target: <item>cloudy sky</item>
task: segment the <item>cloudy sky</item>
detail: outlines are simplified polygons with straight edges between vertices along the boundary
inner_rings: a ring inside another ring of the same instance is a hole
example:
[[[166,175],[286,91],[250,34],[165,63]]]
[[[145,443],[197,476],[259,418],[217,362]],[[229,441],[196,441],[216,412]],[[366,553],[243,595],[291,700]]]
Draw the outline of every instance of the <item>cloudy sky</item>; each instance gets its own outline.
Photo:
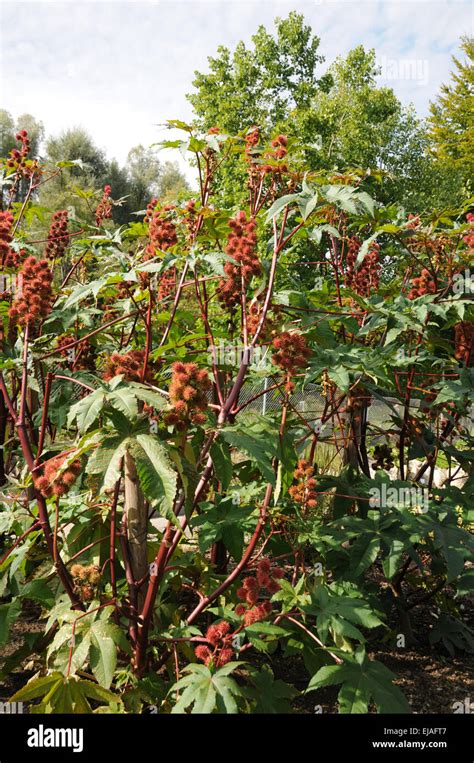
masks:
[[[427,114],[429,101],[435,97],[441,83],[449,78],[452,55],[459,52],[459,36],[473,33],[473,3],[469,0],[333,0],[147,0],[51,0],[0,0],[0,105],[15,116],[28,111],[43,121],[48,134],[55,134],[67,126],[80,125],[88,129],[99,146],[106,148],[108,156],[124,160],[130,147],[140,142],[146,146],[164,137],[157,125],[169,118],[189,119],[191,112],[184,95],[192,89],[193,71],[206,69],[207,56],[214,54],[219,43],[233,48],[240,39],[248,42],[260,23],[271,29],[275,16],[286,16],[291,9],[301,12],[321,40],[320,49],[328,64],[358,44],[375,49],[382,69],[381,83],[391,85],[404,103],[413,102],[420,114]]]

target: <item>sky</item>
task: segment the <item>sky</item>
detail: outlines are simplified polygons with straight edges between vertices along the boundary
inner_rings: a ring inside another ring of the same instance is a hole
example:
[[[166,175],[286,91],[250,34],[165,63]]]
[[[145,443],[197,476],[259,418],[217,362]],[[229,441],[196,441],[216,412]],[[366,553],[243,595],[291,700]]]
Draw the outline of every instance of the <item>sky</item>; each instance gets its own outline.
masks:
[[[261,23],[271,30],[275,17],[297,10],[320,38],[320,53],[326,57],[320,73],[335,59],[359,44],[375,49],[381,70],[380,84],[391,86],[404,104],[413,103],[420,115],[425,115],[441,84],[448,81],[452,67],[451,55],[459,54],[459,37],[474,32],[474,3],[469,0],[296,0],[95,0],[0,0],[0,108],[5,108],[15,117],[27,111],[42,121],[49,136],[74,125],[85,127],[108,157],[124,162],[129,149],[139,143],[147,146],[171,136],[161,127],[166,119],[191,119],[191,108],[184,95],[192,91],[193,71],[207,71],[207,59],[221,44],[233,49],[240,39],[250,44],[252,35]],[[176,154],[162,157],[176,159]]]

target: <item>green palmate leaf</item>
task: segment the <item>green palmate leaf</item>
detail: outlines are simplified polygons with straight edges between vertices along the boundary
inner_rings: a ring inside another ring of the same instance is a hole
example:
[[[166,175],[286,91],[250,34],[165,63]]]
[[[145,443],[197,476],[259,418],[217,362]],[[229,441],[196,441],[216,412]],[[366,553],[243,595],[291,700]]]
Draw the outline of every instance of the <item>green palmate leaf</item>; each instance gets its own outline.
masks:
[[[452,657],[454,657],[457,650],[470,653],[474,653],[474,631],[460,620],[445,613],[441,613],[429,635],[430,644],[436,644],[441,642]]]
[[[264,665],[258,670],[253,669],[250,673],[250,679],[253,685],[249,692],[249,696],[255,700],[255,705],[251,711],[255,713],[268,713],[273,714],[290,713],[292,712],[290,700],[297,695],[296,689],[291,685],[279,679],[275,680],[274,675],[271,669],[268,665]]]
[[[100,414],[106,400],[106,395],[104,389],[99,389],[84,398],[80,400],[71,407],[68,415],[67,422],[69,427],[75,421],[79,430],[84,432],[88,431]]]
[[[133,448],[133,454],[136,458],[137,470],[139,474],[141,486],[146,496],[153,506],[163,502],[167,510],[172,510],[177,486],[177,473],[173,468],[166,448],[154,435],[140,434],[136,436],[136,441],[140,447],[138,451]]]
[[[251,424],[246,427],[239,425],[222,428],[220,432],[225,441],[238,450],[250,457],[252,461],[261,473],[265,480],[275,485],[276,477],[273,467],[273,459],[277,457],[278,453],[278,437],[274,437],[275,433],[270,433],[267,428],[260,427],[260,423],[253,425]]]
[[[113,488],[120,476],[121,472],[121,464],[130,439],[112,435],[108,437],[104,438],[102,445],[93,452],[88,461],[86,469],[87,473],[92,474],[103,474],[102,490]]]
[[[311,604],[304,606],[303,610],[307,613],[315,616],[317,631],[320,639],[326,644],[329,632],[339,645],[347,645],[347,639],[354,639],[360,642],[364,642],[365,638],[357,626],[368,628],[374,628],[380,626],[382,622],[369,605],[362,599],[357,597],[357,589],[351,589],[347,587],[343,590],[354,591],[354,596],[345,595],[334,583],[329,586],[320,583],[313,590],[311,594]]]
[[[345,656],[343,664],[322,667],[310,681],[307,691],[311,691],[325,686],[342,684],[339,694],[339,708],[341,713],[367,713],[372,700],[380,713],[410,713],[411,710],[403,694],[398,687],[393,684],[395,677],[382,663],[369,660],[363,649],[359,649],[354,656]]]
[[[17,619],[21,611],[22,606],[20,598],[15,598],[10,603],[0,604],[0,646],[7,644],[10,628]]]
[[[43,677],[36,675],[21,689],[12,696],[11,701],[29,701],[42,698],[38,705],[31,705],[29,709],[31,713],[92,713],[92,709],[87,699],[91,699],[100,704],[120,704],[121,698],[104,688],[95,684],[91,681],[80,679],[76,676],[64,676],[57,671]]]
[[[114,630],[113,626],[103,622],[97,621],[92,624],[90,631],[91,646],[90,651],[90,659],[92,671],[99,684],[107,689],[111,686],[116,666],[117,658],[117,648],[113,638]]]
[[[172,687],[171,693],[180,692],[180,697],[172,709],[172,714],[183,713],[190,710],[194,714],[207,714],[215,712],[233,714],[238,712],[238,699],[243,696],[242,691],[236,681],[228,675],[244,664],[232,662],[213,672],[202,664],[191,664],[183,670],[187,674]]]
[[[229,447],[225,441],[214,441],[211,447],[210,452],[214,467],[214,472],[221,484],[222,491],[225,492],[229,485],[232,478],[233,470]]]
[[[268,211],[266,221],[269,222],[275,217],[277,217],[283,210],[286,207],[294,200],[298,199],[298,194],[288,194],[277,199],[272,205]]]
[[[198,540],[200,549],[203,554],[210,548],[213,543],[221,540],[232,555],[235,560],[239,560],[242,552],[244,540],[244,532],[253,530],[257,520],[256,516],[252,517],[254,513],[253,507],[246,507],[239,505],[234,505],[231,496],[221,499],[217,498],[217,505],[201,504],[203,512],[192,520],[192,526],[198,528]]]

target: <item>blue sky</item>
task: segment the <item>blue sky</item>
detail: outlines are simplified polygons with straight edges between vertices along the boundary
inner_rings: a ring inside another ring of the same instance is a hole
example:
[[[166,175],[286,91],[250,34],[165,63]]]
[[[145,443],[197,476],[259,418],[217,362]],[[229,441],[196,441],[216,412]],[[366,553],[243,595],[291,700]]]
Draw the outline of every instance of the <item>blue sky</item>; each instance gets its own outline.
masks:
[[[69,126],[80,125],[89,130],[98,145],[106,149],[108,156],[124,160],[129,149],[138,143],[147,145],[164,138],[156,124],[170,118],[190,119],[191,111],[184,95],[191,90],[194,69],[206,70],[208,56],[214,54],[219,43],[232,48],[241,39],[247,42],[260,23],[271,29],[275,16],[286,16],[291,9],[301,12],[321,40],[320,52],[327,58],[321,70],[358,44],[375,49],[382,68],[381,84],[392,86],[403,103],[413,102],[420,114],[426,114],[430,103],[451,72],[451,55],[459,52],[459,36],[473,33],[473,3],[468,0],[310,0],[289,2],[277,0],[127,0],[8,1],[0,0],[0,105],[15,116],[28,111],[42,120],[49,135]]]

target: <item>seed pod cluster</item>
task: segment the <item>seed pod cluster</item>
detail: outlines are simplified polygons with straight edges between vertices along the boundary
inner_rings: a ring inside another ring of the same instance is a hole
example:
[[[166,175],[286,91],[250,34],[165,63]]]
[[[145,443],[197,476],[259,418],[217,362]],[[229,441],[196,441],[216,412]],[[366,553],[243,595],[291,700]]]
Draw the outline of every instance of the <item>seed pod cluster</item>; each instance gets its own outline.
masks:
[[[254,336],[260,323],[262,315],[263,304],[261,300],[255,299],[249,304],[247,311],[247,328],[249,336]],[[260,333],[259,338],[261,343],[269,342],[276,332],[276,323],[275,316],[279,311],[279,305],[274,305],[266,314],[265,322]]]
[[[212,663],[215,668],[221,667],[230,661],[234,655],[234,651],[232,644],[231,625],[226,621],[222,621],[212,625],[207,629],[205,637],[213,649],[204,644],[198,645],[195,649],[195,654],[197,658],[208,666]]]
[[[79,596],[83,602],[87,602],[93,599],[101,579],[101,575],[100,568],[95,565],[84,566],[80,564],[74,564],[71,568],[71,573],[74,583],[74,590]]]
[[[188,231],[188,237],[190,240],[193,239],[196,232],[197,227],[198,217],[196,207],[196,201],[193,199],[191,199],[186,202],[185,208],[186,214],[183,218],[183,221]]]
[[[11,267],[15,264],[14,259],[14,253],[10,246],[13,237],[11,231],[14,220],[13,215],[8,211],[0,212],[0,262],[3,267]]]
[[[463,240],[469,248],[474,248],[474,213],[471,212],[466,214],[466,222],[470,223],[470,227],[467,233],[463,238]]]
[[[346,257],[346,265],[344,282],[346,286],[350,288],[360,296],[366,297],[370,296],[371,290],[378,288],[380,276],[379,245],[374,242],[359,266],[356,265],[357,259],[361,244],[360,240],[356,237],[351,237],[348,242],[348,247]]]
[[[51,310],[52,302],[52,284],[53,276],[47,260],[39,260],[31,256],[26,258],[18,275],[19,288],[9,312],[10,318],[21,326],[34,325],[45,319]]]
[[[415,277],[412,281],[412,287],[408,294],[408,299],[413,300],[428,293],[436,293],[437,290],[436,283],[431,274],[427,269],[423,269],[421,273],[420,277]]]
[[[170,268],[162,274],[159,283],[157,293],[157,297],[159,302],[163,301],[175,293],[176,285],[176,268]]]
[[[151,213],[151,217],[149,221],[149,242],[146,249],[146,253],[150,259],[156,255],[157,250],[166,251],[177,243],[177,233],[176,226],[170,216],[170,212],[175,208],[171,205],[167,205],[162,210],[156,209]]]
[[[410,213],[408,216],[408,221],[406,224],[406,228],[410,229],[414,229],[418,228],[420,224],[420,220],[419,216],[415,215],[414,215]]]
[[[105,381],[109,381],[118,375],[123,375],[125,381],[141,381],[145,358],[145,350],[132,350],[125,354],[121,355],[115,351],[107,361],[105,369],[102,376]],[[144,381],[152,382],[156,371],[152,364],[148,363]]]
[[[298,461],[296,470],[294,472],[294,477],[298,483],[289,488],[289,494],[294,501],[304,507],[313,508],[317,507],[317,494],[315,490],[317,482],[314,476],[314,468],[310,463],[303,459]]]
[[[286,157],[287,153],[288,136],[281,134],[271,141],[272,150],[265,153],[266,158],[272,160],[276,160],[280,162]],[[264,164],[261,169],[266,173],[280,174],[288,171],[288,165],[279,163],[281,164]]]
[[[147,204],[145,217],[144,218],[144,223],[149,224],[152,218],[159,200],[155,198],[152,198],[148,204]]]
[[[469,367],[472,363],[473,350],[474,342],[474,323],[467,321],[459,322],[455,327],[455,355],[456,359],[464,363]]]
[[[277,351],[273,353],[272,358],[273,363],[286,372],[291,375],[295,373],[297,369],[306,367],[311,354],[311,350],[307,345],[305,337],[299,332],[292,332],[284,331],[273,339],[272,346]]]
[[[69,242],[68,219],[68,214],[67,210],[59,210],[53,214],[52,221],[49,231],[47,243],[45,249],[45,258],[54,259],[63,257]]]
[[[102,197],[96,209],[95,214],[96,225],[99,226],[104,222],[104,220],[112,218],[112,203],[110,199],[111,189],[111,185],[105,185]]]
[[[68,492],[77,479],[81,471],[81,459],[74,459],[64,470],[60,471],[68,457],[68,453],[62,453],[45,462],[42,466],[42,476],[35,478],[34,483],[36,488],[44,497],[48,498],[53,495],[62,496]]]
[[[226,278],[220,281],[218,289],[218,300],[229,309],[239,303],[242,286],[247,287],[252,277],[261,275],[261,266],[256,249],[257,240],[255,230],[257,225],[253,219],[248,220],[245,211],[239,211],[235,217],[228,222],[232,232],[228,235],[227,245],[225,250],[226,254],[233,258],[237,262],[226,261],[224,268]]]
[[[211,382],[206,369],[200,369],[196,363],[189,363],[175,362],[172,367],[172,379],[169,389],[170,401],[173,407],[171,411],[165,416],[165,424],[174,426],[181,431],[187,428],[190,423],[202,424],[207,420],[204,412],[208,406],[207,394],[211,387]]]
[[[21,143],[21,149],[15,148],[10,151],[9,157],[5,165],[10,168],[15,169],[18,174],[25,176],[30,176],[38,171],[38,165],[36,161],[29,161],[28,158],[31,146],[31,143],[26,130],[20,130],[15,137],[16,140]]]
[[[243,579],[243,584],[237,591],[237,596],[241,602],[235,609],[236,614],[243,617],[243,621],[246,626],[264,619],[272,612],[272,603],[267,599],[259,604],[258,602],[261,595],[267,592],[272,595],[278,591],[281,587],[278,581],[284,577],[284,570],[276,566],[272,567],[270,560],[266,558],[259,560],[255,576],[249,576]]]

